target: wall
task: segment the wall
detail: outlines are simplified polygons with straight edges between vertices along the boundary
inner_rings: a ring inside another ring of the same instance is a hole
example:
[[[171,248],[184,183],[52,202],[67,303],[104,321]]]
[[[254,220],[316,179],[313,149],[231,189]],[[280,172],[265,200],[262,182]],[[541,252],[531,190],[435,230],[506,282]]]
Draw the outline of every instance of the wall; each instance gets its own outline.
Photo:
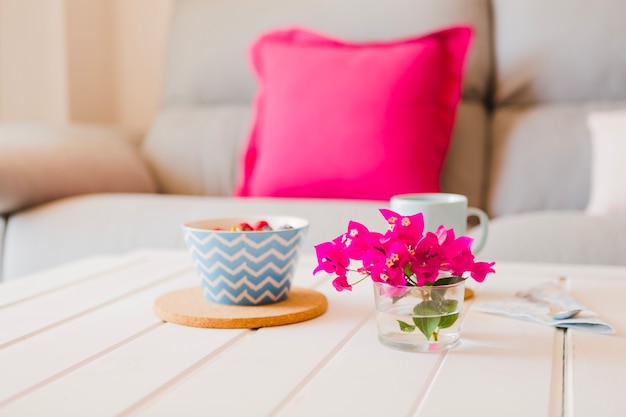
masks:
[[[13,122],[28,121],[62,123],[76,122],[110,124],[145,131],[151,124],[159,101],[162,65],[172,0],[0,0],[0,121]]]

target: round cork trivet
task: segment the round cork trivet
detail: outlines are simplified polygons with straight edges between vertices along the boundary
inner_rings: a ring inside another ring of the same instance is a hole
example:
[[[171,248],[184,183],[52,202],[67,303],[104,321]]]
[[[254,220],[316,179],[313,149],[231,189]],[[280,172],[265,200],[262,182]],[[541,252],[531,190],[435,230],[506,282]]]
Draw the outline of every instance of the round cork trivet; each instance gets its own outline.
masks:
[[[472,289],[466,288],[465,289],[464,296],[464,300],[466,300],[470,299],[474,297],[474,292]]]
[[[214,328],[256,328],[285,325],[312,319],[319,316],[327,310],[327,298],[322,294],[313,290],[301,288],[292,288],[287,299],[276,303],[254,306],[238,306],[213,303],[205,299],[201,286],[173,291],[165,294],[156,299],[153,308],[156,315],[164,321],[193,327]]]

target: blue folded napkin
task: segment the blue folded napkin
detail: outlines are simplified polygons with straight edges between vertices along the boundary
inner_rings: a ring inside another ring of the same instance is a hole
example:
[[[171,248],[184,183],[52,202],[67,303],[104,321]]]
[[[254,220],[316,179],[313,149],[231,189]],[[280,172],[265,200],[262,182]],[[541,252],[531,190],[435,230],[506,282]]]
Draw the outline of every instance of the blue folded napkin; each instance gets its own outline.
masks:
[[[495,301],[477,302],[473,308],[481,312],[526,320],[550,326],[566,328],[573,328],[607,334],[612,334],[616,331],[611,325],[570,295],[563,291],[556,284],[546,283],[523,292],[530,294],[537,299],[546,301],[562,309],[579,308],[583,310],[572,318],[559,320],[552,317],[549,306],[543,303],[519,297],[512,297]]]

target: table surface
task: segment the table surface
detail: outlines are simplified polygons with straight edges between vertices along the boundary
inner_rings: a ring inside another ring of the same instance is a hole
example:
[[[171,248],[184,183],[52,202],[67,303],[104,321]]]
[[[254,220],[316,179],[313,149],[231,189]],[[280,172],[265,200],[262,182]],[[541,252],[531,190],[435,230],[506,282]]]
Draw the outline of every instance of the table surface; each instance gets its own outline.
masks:
[[[407,353],[385,347],[377,341],[372,286],[364,282],[349,293],[336,293],[327,277],[312,276],[314,258],[303,256],[293,285],[317,289],[329,298],[328,312],[315,319],[290,325],[257,329],[202,329],[162,322],[151,310],[155,299],[168,291],[200,285],[185,251],[160,251],[144,250],[121,256],[93,257],[0,286],[0,416],[255,416],[534,416],[623,416],[626,412],[626,268],[603,266],[500,264],[486,282],[476,287],[476,298],[468,301],[462,317],[462,345],[447,353]],[[556,282],[560,275],[567,275],[571,293],[617,328],[613,336],[574,330],[561,330],[524,321],[480,313],[471,307],[477,301],[505,298],[522,289],[545,282]]]

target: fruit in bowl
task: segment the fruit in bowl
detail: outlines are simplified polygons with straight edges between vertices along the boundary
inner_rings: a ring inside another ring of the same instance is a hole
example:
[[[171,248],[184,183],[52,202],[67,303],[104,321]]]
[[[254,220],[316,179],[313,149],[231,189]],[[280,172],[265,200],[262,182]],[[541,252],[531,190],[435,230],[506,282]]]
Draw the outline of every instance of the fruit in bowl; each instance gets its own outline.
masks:
[[[309,221],[301,218],[286,216],[260,216],[258,217],[225,217],[204,219],[183,223],[182,228],[185,242],[190,253],[197,273],[200,277],[205,298],[212,303],[253,306],[274,303],[287,299],[303,241],[309,226]]]

